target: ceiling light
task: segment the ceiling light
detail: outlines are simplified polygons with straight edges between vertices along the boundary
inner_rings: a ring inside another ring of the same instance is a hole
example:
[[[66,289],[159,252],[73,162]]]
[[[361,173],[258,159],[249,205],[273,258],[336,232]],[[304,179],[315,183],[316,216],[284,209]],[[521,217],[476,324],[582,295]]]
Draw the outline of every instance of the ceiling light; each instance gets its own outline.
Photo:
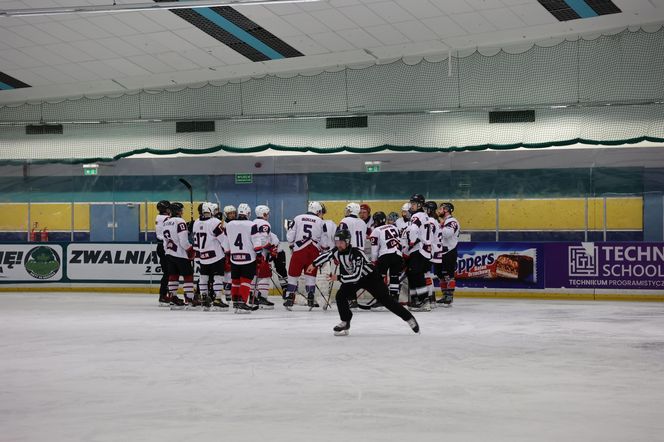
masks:
[[[142,3],[103,5],[90,5],[68,6],[44,8],[12,9],[0,10],[0,17],[46,16],[55,15],[118,12],[143,11],[205,8],[209,7],[255,5],[269,5],[287,3],[297,3],[316,2],[322,0],[239,0],[211,1],[201,0],[199,1],[188,1],[184,2],[172,1],[156,3]]]

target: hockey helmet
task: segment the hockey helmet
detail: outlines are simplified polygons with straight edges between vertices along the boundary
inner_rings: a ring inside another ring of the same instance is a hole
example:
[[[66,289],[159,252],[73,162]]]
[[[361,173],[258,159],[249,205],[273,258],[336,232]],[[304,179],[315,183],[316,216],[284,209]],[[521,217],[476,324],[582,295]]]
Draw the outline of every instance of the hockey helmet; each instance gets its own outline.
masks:
[[[390,212],[387,216],[387,222],[391,224],[395,223],[399,218],[399,214],[398,214],[395,212]]]
[[[349,230],[347,229],[338,229],[335,233],[334,238],[335,242],[337,241],[341,241],[345,242],[347,247],[349,247],[351,242],[351,235]]]
[[[208,202],[206,202],[201,204],[201,208],[200,213],[201,211],[201,216],[210,218],[214,213],[214,208],[215,204]]]
[[[315,214],[323,213],[322,212],[322,206],[319,202],[315,201],[311,201],[308,205],[308,212]]]
[[[170,210],[170,205],[171,203],[167,200],[162,200],[158,202],[156,207],[159,213],[162,214],[167,211]]]
[[[236,207],[232,205],[228,205],[223,208],[224,215],[225,214],[227,214],[238,211],[237,210]]]
[[[441,209],[445,209],[446,210],[450,213],[453,213],[454,211],[454,205],[450,202],[445,202],[441,204]]]
[[[206,203],[199,203],[199,206],[198,204],[197,209],[199,216],[202,216],[203,210],[203,205]]]
[[[172,216],[177,216],[181,215],[184,209],[184,207],[182,203],[178,202],[172,202],[170,205],[170,211]]]
[[[384,212],[380,211],[377,211],[373,216],[374,225],[377,226],[381,226],[385,224],[387,218]]]
[[[434,201],[427,201],[424,205],[427,215],[432,216],[435,214],[438,207],[437,203]]]
[[[321,202],[320,204],[321,208],[321,214],[325,215],[327,212],[326,208],[324,204],[324,203]]]
[[[265,215],[270,213],[270,210],[268,206],[264,205],[259,205],[255,207],[255,213],[257,218],[263,218],[264,216]]]
[[[403,213],[404,211],[408,212],[410,208],[410,203],[407,202],[402,205],[401,210]]]
[[[251,216],[251,209],[249,205],[245,203],[241,203],[238,207],[237,212],[238,216],[246,216],[247,218]]]
[[[357,216],[359,215],[360,209],[360,205],[356,203],[348,203],[345,209],[345,212],[346,216],[352,215]]]

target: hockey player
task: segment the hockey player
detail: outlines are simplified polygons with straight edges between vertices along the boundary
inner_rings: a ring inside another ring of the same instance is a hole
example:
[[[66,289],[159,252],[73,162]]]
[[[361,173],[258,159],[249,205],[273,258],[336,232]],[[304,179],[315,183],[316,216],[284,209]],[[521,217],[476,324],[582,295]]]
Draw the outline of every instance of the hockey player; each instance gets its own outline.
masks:
[[[335,247],[321,255],[314,261],[309,270],[313,271],[312,267],[319,267],[326,262],[333,260],[339,261],[340,274],[338,278],[341,282],[341,286],[336,296],[338,309],[341,322],[333,328],[335,336],[344,336],[349,334],[351,320],[353,315],[349,307],[348,298],[354,296],[358,289],[365,289],[389,310],[406,321],[415,333],[419,333],[419,326],[413,315],[391,297],[383,280],[362,250],[351,245],[352,236],[347,229],[339,229],[335,234]],[[331,275],[332,280],[337,280],[337,275]]]
[[[232,283],[231,292],[231,296],[236,313],[248,313],[253,310],[257,310],[259,307],[250,302],[249,298],[251,291],[251,284],[256,274],[256,254],[252,237],[256,233],[257,228],[254,222],[248,219],[251,215],[251,209],[248,204],[243,203],[238,206],[237,213],[237,219],[230,222],[226,225],[226,231],[228,239],[230,259],[231,263],[231,279]]]
[[[214,203],[203,203],[201,209],[201,217],[193,223],[193,244],[197,259],[200,263],[199,287],[203,308],[213,307],[218,310],[227,310],[229,306],[220,298],[223,286],[223,279],[225,264],[225,258],[224,249],[229,249],[228,240],[220,220],[214,216]],[[212,278],[212,292],[209,294],[209,284]]]
[[[365,222],[367,226],[367,239],[371,232],[373,227],[374,221],[371,215],[371,209],[369,205],[363,202],[360,206],[359,218]]]
[[[157,203],[157,209],[159,213],[156,217],[155,224],[155,230],[157,241],[157,253],[162,273],[162,277],[160,281],[159,298],[159,305],[164,306],[169,306],[170,304],[168,285],[168,271],[167,256],[164,247],[164,240],[163,233],[164,227],[163,223],[170,215],[170,202],[166,200],[162,200]]]
[[[231,291],[232,287],[231,276],[231,263],[230,259],[225,259],[224,280],[224,291],[227,303],[231,301]],[[231,205],[228,205],[223,208],[223,212],[224,228],[232,220],[236,219],[237,214],[237,210],[235,206]]]
[[[252,234],[252,240],[256,254],[256,276],[254,300],[256,305],[264,309],[274,309],[274,304],[267,299],[272,275],[272,270],[268,260],[269,256],[276,256],[277,248],[273,243],[271,228],[269,221],[270,210],[268,206],[264,205],[258,205],[255,209],[256,218],[254,222],[255,229]]]
[[[427,233],[431,240],[431,262],[425,275],[425,282],[427,287],[429,299],[429,304],[431,307],[435,307],[436,299],[433,280],[434,276],[433,269],[433,263],[437,261],[436,252],[442,249],[442,241],[439,237],[440,232],[438,216],[437,212],[438,206],[435,201],[427,201],[424,206],[425,212],[428,216]]]
[[[169,274],[169,289],[171,308],[184,308],[184,301],[177,297],[177,292],[179,285],[179,277],[183,276],[185,297],[193,308],[200,306],[200,300],[194,296],[193,272],[192,261],[195,255],[193,247],[189,242],[187,226],[185,221],[182,217],[182,213],[184,208],[182,204],[178,202],[173,202],[170,206],[171,217],[165,220],[163,234],[165,251],[168,256]]]
[[[410,207],[411,219],[409,224],[404,233],[405,247],[404,254],[407,255],[407,275],[409,287],[410,308],[416,311],[421,310],[430,310],[428,295],[425,278],[425,273],[429,270],[431,254],[430,251],[431,247],[430,228],[428,225],[428,218],[423,209],[425,201],[424,197],[420,194],[414,194],[410,200]]]
[[[344,229],[349,231],[351,235],[351,245],[365,251],[365,244],[368,244],[367,237],[367,231],[368,227],[366,222],[358,217],[361,210],[361,205],[354,203],[349,203],[345,209],[345,217],[341,221],[338,229]],[[358,306],[357,297],[353,298],[349,298],[351,304],[350,307],[355,310]]]
[[[319,255],[319,249],[323,232],[323,220],[319,217],[322,213],[322,206],[317,201],[313,201],[308,204],[308,212],[295,217],[287,233],[287,239],[293,251],[288,271],[288,284],[283,306],[290,310],[294,304],[299,276],[304,272],[305,278],[305,288],[307,295],[307,303],[310,309],[319,306],[315,299],[315,289],[317,269],[309,266]]]
[[[441,203],[438,213],[441,218],[440,224],[440,228],[442,240],[442,262],[434,269],[440,280],[441,289],[443,292],[443,297],[437,302],[448,306],[452,305],[455,286],[455,273],[458,255],[457,250],[457,246],[459,239],[460,229],[460,225],[457,219],[452,215],[454,211],[454,205],[450,202]]]
[[[327,212],[324,204],[320,202],[322,210],[321,213],[321,219],[322,217],[324,222],[323,229],[323,234],[321,238],[321,251],[323,252],[329,250],[334,247],[334,235],[337,229],[336,225],[333,220],[325,219]],[[322,266],[318,272],[316,283],[322,293],[326,293],[330,296],[334,284],[330,281],[329,276],[331,273],[336,272],[336,268],[333,268],[332,263],[328,262]]]
[[[274,263],[274,267],[276,272],[278,276],[279,284],[281,289],[282,297],[286,292],[288,283],[287,280],[288,275],[287,271],[286,262],[286,255],[285,251],[281,249],[281,244],[279,239],[277,235],[273,232],[271,232],[271,243],[276,247],[277,251],[276,256],[272,254],[268,256],[269,260]]]
[[[352,247],[357,247],[364,250],[365,244],[365,240],[367,237],[367,223],[363,220],[359,218],[361,207],[358,203],[349,203],[345,209],[345,216],[340,223],[338,229],[348,230],[351,235],[351,243]]]
[[[402,235],[407,227],[410,220],[410,203],[404,203],[401,209],[401,217],[394,224]]]
[[[389,273],[389,292],[391,297],[398,302],[400,285],[399,280],[403,267],[403,262],[399,232],[394,225],[386,224],[387,219],[384,213],[379,211],[373,214],[374,228],[370,236],[371,246],[371,259],[375,266],[378,273],[385,279]]]

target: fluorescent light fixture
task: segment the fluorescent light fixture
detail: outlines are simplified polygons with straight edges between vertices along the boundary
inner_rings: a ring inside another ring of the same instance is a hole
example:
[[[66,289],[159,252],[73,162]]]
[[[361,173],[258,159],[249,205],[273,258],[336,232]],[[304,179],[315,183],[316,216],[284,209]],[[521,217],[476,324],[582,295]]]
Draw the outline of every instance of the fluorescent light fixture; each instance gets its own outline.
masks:
[[[569,107],[566,105],[553,105],[549,107],[552,109],[563,109]]]
[[[365,166],[377,165],[379,165],[383,162],[381,161],[366,161],[364,162]]]
[[[90,163],[92,164],[83,164],[83,169],[96,169],[100,166],[99,165],[95,163]]]
[[[442,113],[449,113],[452,111],[450,110],[431,110],[427,112],[431,114]]]
[[[0,17],[48,16],[56,15],[98,13],[119,12],[163,10],[209,8],[207,7],[262,5],[273,5],[285,3],[298,3],[317,2],[322,0],[237,0],[213,1],[202,0],[198,1],[187,1],[183,2],[173,1],[154,3],[134,3],[126,4],[63,6],[59,7],[21,9],[10,9],[0,10]]]

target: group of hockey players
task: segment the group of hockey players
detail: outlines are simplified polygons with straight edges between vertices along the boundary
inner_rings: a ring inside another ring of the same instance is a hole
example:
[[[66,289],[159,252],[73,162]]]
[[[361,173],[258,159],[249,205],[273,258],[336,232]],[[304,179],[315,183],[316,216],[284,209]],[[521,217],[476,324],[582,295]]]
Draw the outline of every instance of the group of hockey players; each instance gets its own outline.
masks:
[[[416,193],[401,209],[401,214],[378,212],[372,215],[368,204],[349,203],[338,227],[332,220],[325,220],[326,208],[321,202],[309,202],[307,212],[288,222],[287,239],[292,255],[287,269],[285,252],[280,249],[279,239],[273,232],[269,221],[270,209],[264,205],[256,206],[253,221],[250,205],[226,206],[221,213],[217,204],[207,202],[199,205],[199,218],[188,223],[182,218],[183,204],[175,202],[161,201],[157,204],[156,234],[159,241],[157,250],[163,271],[159,302],[174,309],[228,310],[230,301],[236,313],[248,313],[259,308],[272,309],[275,305],[267,299],[271,283],[282,290],[283,307],[289,310],[294,307],[297,295],[303,296],[310,310],[319,306],[316,296],[317,289],[325,308],[330,305],[331,286],[323,290],[316,284],[319,271],[330,281],[342,283],[335,296],[341,322],[333,331],[338,335],[348,334],[353,309],[360,307],[366,309],[386,308],[406,321],[415,332],[420,331],[417,322],[410,312],[399,303],[402,282],[407,281],[408,291],[407,308],[412,311],[428,311],[437,302],[448,306],[452,303],[455,285],[454,274],[457,257],[456,248],[460,230],[459,222],[452,216],[454,206],[447,202],[439,205]],[[433,280],[436,276],[440,282],[442,297],[436,302]],[[358,304],[357,297],[367,292],[372,298],[368,304]],[[200,267],[200,276],[195,287],[194,280],[194,261]],[[185,300],[177,296],[181,277],[183,281]],[[298,292],[298,283],[304,277],[304,295]],[[278,282],[273,277],[273,264]]]

